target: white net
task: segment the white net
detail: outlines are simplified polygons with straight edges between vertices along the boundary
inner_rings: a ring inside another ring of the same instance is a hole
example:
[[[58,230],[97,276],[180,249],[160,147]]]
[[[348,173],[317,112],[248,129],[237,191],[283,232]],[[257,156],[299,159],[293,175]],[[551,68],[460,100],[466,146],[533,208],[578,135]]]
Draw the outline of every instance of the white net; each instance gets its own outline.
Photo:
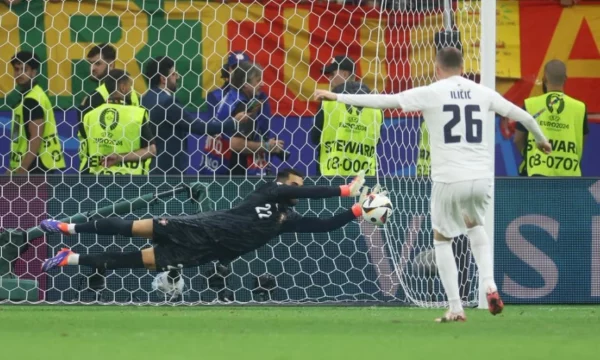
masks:
[[[41,274],[41,261],[66,246],[81,254],[138,250],[149,245],[147,239],[89,235],[43,237],[37,226],[45,217],[80,222],[101,217],[118,216],[132,219],[185,214],[230,208],[280,169],[293,167],[309,175],[305,184],[340,185],[347,179],[322,175],[318,156],[322,143],[313,128],[319,104],[309,100],[316,88],[327,89],[332,84],[322,71],[338,55],[354,60],[356,79],[373,91],[392,93],[433,82],[436,41],[452,44],[452,34],[460,33],[468,72],[475,77],[479,70],[480,23],[478,15],[480,2],[387,0],[383,1],[171,1],[23,2],[0,6],[0,93],[2,97],[0,147],[4,170],[12,168],[13,176],[2,176],[0,200],[0,301],[136,303],[160,303],[171,299],[153,286],[157,273],[144,270],[121,270],[98,273],[82,267],[67,267]],[[428,139],[422,135],[420,114],[386,112],[377,147],[378,174],[369,178],[366,185],[382,184],[389,192],[396,211],[384,229],[358,221],[331,233],[283,235],[266,246],[226,265],[214,263],[183,270],[184,294],[174,300],[184,303],[275,301],[280,302],[392,302],[430,306],[443,305],[444,294],[435,269],[429,213],[430,182],[427,177]],[[153,90],[156,98],[148,117],[157,138],[158,155],[150,164],[150,174],[123,176],[82,174],[80,170],[80,122],[87,109],[80,104],[96,91],[95,71],[102,71],[103,51],[98,62],[91,48],[106,43],[116,48],[115,68],[128,71],[144,108]],[[220,96],[227,96],[227,67],[241,59],[256,63],[262,68],[263,93],[255,94],[262,102],[261,115],[245,144],[283,140],[286,154],[266,156],[262,150],[245,150],[253,156],[242,156],[225,134],[208,136],[199,124],[225,120],[219,113]],[[15,148],[20,138],[31,139],[31,124],[18,121],[34,114],[33,109],[22,114],[19,105],[25,101],[27,90],[16,91],[11,58],[20,50],[33,51],[42,64],[34,80],[48,96],[54,119],[44,115],[45,128],[55,127],[60,147],[51,148],[52,138],[43,132],[45,151],[60,150],[65,161],[64,168],[51,173],[40,159],[39,175],[19,176]],[[456,239],[455,252],[461,271],[461,294],[465,303],[476,301],[477,275],[465,239]],[[327,217],[353,205],[350,199],[304,200],[296,207],[300,214]],[[171,58],[179,78],[167,71],[163,77],[144,77],[151,60],[163,55]],[[188,115],[157,99],[171,95],[159,79],[164,79]],[[233,152],[238,160],[235,166],[230,163]],[[417,175],[419,154],[423,162]]]

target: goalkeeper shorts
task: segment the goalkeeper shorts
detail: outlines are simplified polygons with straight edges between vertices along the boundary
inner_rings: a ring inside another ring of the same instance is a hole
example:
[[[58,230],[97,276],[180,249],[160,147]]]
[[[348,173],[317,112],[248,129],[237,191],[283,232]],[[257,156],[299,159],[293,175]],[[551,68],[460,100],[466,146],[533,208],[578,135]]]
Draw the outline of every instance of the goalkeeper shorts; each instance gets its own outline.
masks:
[[[158,217],[153,219],[153,241],[156,267],[158,271],[166,271],[172,268],[178,268],[198,266],[212,261],[221,259],[229,256],[226,250],[217,244],[211,239],[197,226],[190,222],[190,217]]]

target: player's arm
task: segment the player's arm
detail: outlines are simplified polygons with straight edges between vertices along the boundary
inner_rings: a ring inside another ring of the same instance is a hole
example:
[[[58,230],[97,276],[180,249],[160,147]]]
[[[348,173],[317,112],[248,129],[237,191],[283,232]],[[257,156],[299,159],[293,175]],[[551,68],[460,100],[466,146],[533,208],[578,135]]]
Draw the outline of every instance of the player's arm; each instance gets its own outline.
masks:
[[[83,166],[80,166],[80,173],[85,174],[89,174],[88,150],[88,143],[87,134],[85,130],[85,127],[83,123],[80,118],[80,122],[78,124],[78,129],[79,149],[78,154],[79,152],[80,163]]]
[[[349,94],[337,94],[329,91],[319,90],[315,91],[315,100],[326,100],[337,101],[341,103],[355,106],[380,109],[401,109],[405,111],[416,111],[423,110],[431,106],[436,102],[432,98],[432,90],[427,87],[418,87],[396,94],[365,94],[361,95]]]
[[[115,164],[118,164],[126,162],[136,162],[145,160],[156,155],[157,151],[154,138],[154,133],[148,121],[148,113],[146,110],[144,117],[145,118],[141,130],[141,134],[140,149],[131,152],[116,154],[112,154],[104,158],[105,166],[109,167]]]
[[[141,134],[140,149],[136,151],[130,153],[124,154],[123,161],[138,161],[145,160],[148,158],[156,156],[157,152],[154,137],[155,139],[155,133],[152,126],[150,124],[148,117],[148,111],[146,111],[144,117],[144,121],[141,130]]]
[[[324,100],[337,101],[341,103],[361,107],[384,109],[401,108],[401,105],[398,101],[398,95],[366,94],[357,95],[355,94],[337,94],[329,91],[317,90],[315,94],[315,100]]]
[[[523,124],[519,122],[517,122],[515,128],[515,133],[513,142],[521,154],[523,154],[527,144],[528,131],[527,130]],[[527,110],[524,106],[524,109],[527,113]]]
[[[311,217],[303,217],[299,215],[287,220],[283,225],[282,232],[287,233],[312,233],[327,232],[339,229],[362,215],[362,210],[359,204],[355,204],[352,208],[334,216],[322,219]]]
[[[190,113],[179,103],[175,97],[170,97],[162,100],[167,102],[163,107],[167,107],[166,115],[166,119],[171,122],[177,127],[188,133],[193,133],[197,135],[217,135],[223,133],[232,133],[237,127],[236,121],[229,119],[220,122],[212,118],[205,122]]]
[[[520,129],[516,129],[515,132],[514,138],[514,142],[517,148],[522,155],[524,151],[526,146],[527,138],[527,132],[521,131]]]
[[[528,131],[532,133],[538,146],[548,154],[551,150],[551,146],[537,123],[532,115],[507,100],[498,93],[494,91],[490,109],[491,110],[501,115],[514,120],[522,124]]]
[[[28,150],[24,157],[23,157],[19,168],[14,171],[17,173],[25,173],[32,167],[33,163],[38,155],[42,142],[45,123],[44,122],[44,113],[39,102],[30,98],[26,98],[23,103],[23,121],[27,130],[26,132],[28,136]]]
[[[317,199],[335,197],[347,197],[360,195],[360,190],[365,181],[364,178],[365,172],[361,171],[350,184],[338,186],[291,186],[283,184],[280,184],[270,190],[270,195],[275,198],[272,200],[279,201],[293,199],[306,198]]]
[[[244,136],[239,133],[230,138],[230,145],[231,149],[240,154],[245,154],[254,153],[258,151],[263,150],[268,151],[266,143],[258,141],[249,140]]]
[[[322,107],[320,107],[314,119],[314,125],[311,130],[310,136],[313,143],[313,144],[318,146],[320,142],[324,125],[324,113]]]

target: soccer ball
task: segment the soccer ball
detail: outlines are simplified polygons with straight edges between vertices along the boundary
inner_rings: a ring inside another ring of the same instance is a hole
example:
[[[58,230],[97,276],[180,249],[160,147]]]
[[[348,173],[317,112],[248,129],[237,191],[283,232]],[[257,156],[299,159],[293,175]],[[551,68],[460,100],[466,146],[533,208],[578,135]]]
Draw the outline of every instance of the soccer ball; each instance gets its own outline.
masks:
[[[362,205],[363,214],[363,218],[372,223],[376,225],[384,225],[392,213],[392,205],[390,200],[387,196],[378,194],[370,194],[367,198]]]
[[[175,300],[181,295],[183,294],[185,283],[182,277],[180,275],[176,282],[169,278],[169,272],[165,271],[158,274],[154,279],[152,283],[152,289],[157,290],[165,294],[165,296],[170,297],[169,301]]]

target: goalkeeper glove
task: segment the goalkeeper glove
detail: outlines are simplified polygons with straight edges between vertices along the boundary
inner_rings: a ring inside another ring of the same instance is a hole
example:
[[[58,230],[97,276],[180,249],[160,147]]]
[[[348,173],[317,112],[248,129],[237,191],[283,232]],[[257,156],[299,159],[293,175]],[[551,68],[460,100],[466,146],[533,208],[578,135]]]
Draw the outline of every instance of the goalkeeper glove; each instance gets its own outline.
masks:
[[[354,197],[360,195],[360,190],[363,186],[365,182],[365,172],[363,169],[349,184],[340,186],[341,192],[342,197]]]
[[[370,195],[376,195],[387,196],[388,192],[385,190],[382,191],[380,184],[376,184],[373,188]]]
[[[362,216],[363,214],[362,206],[364,202],[367,198],[367,196],[369,189],[366,185],[362,190],[360,194],[359,201],[353,205],[351,209],[355,217],[358,218]]]
[[[368,186],[363,187],[362,191],[361,191],[358,203],[354,204],[352,207],[352,211],[356,218],[363,216],[362,206],[369,196],[378,194],[385,196],[389,193],[386,190],[382,191],[380,185],[376,184],[371,190],[370,195]]]

